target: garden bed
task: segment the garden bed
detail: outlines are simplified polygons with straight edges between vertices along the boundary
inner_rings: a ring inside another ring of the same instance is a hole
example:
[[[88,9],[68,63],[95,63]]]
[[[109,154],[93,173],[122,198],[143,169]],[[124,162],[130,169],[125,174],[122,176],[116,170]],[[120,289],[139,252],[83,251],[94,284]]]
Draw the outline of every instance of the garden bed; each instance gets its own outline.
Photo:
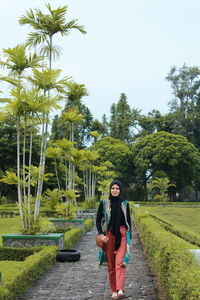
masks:
[[[39,251],[29,256],[23,261],[19,262],[20,261],[0,261],[0,268],[2,272],[2,284],[0,288],[0,300],[8,300],[15,299],[17,295],[21,295],[27,288],[31,286],[34,281],[38,278],[55,263],[56,259],[56,253],[57,247],[48,246],[43,248]]]
[[[2,275],[3,283],[0,287],[0,300],[14,300],[17,296],[22,294],[27,288],[31,286],[34,281],[38,278],[48,269],[55,263],[56,259],[57,252],[58,246],[44,246],[41,251],[41,247],[27,248],[0,247],[0,270],[2,271]],[[71,249],[81,238],[83,233],[82,228],[74,228],[64,233],[64,245],[66,249]],[[86,231],[89,231],[92,227],[94,223],[94,220],[89,219],[84,221]],[[13,276],[9,276],[10,273]]]

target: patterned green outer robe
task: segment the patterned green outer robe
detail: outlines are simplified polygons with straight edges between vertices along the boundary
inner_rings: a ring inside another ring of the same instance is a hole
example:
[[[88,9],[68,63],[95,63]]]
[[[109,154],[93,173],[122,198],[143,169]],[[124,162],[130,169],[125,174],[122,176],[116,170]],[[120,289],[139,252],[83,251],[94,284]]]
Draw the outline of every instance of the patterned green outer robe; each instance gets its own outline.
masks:
[[[129,261],[130,257],[130,240],[131,242],[130,233],[130,229],[129,225],[127,221],[127,210],[126,210],[128,202],[127,200],[124,200],[121,205],[123,213],[124,213],[125,220],[128,230],[127,228],[126,237],[126,242],[127,246],[126,248],[126,252],[123,259],[123,265],[126,266]],[[107,231],[107,227],[110,221],[111,213],[111,203],[109,199],[105,199],[100,201],[104,202],[103,203],[103,209],[102,228],[102,229],[105,235]],[[100,249],[99,252],[99,265],[102,265],[107,262],[105,253],[103,249]]]

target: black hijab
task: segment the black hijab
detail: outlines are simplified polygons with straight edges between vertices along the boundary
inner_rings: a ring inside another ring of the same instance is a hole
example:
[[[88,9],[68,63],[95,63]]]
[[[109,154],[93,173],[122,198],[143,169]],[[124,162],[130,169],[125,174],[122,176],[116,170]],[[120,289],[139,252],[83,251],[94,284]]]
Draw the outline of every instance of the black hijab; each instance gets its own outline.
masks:
[[[110,185],[109,198],[111,201],[111,217],[109,225],[109,230],[115,237],[115,249],[117,250],[119,247],[121,242],[121,238],[120,227],[121,219],[123,216],[123,212],[121,206],[121,204],[123,200],[121,197],[122,189],[122,185],[120,181],[118,180],[114,180]],[[118,196],[116,197],[112,196],[111,191],[111,189],[113,185],[117,185],[120,189],[120,192]]]

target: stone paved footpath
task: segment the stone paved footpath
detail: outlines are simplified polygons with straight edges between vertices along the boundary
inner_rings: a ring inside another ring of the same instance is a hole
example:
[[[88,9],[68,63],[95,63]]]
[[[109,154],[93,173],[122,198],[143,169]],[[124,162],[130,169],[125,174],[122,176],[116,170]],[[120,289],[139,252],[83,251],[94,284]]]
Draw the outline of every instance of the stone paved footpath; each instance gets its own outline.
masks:
[[[86,299],[95,300],[106,300],[111,299],[111,293],[109,289],[106,266],[99,267],[97,262],[98,250],[95,244],[95,237],[96,231],[94,227],[93,230],[85,234],[81,241],[74,248],[81,252],[81,258],[79,261],[71,263],[67,262],[58,262],[38,280],[35,283],[22,297],[18,297],[17,300],[82,300]],[[142,300],[158,300],[151,273],[149,271],[146,260],[143,254],[137,233],[133,225],[131,253],[131,259],[127,267],[125,283],[125,299]]]

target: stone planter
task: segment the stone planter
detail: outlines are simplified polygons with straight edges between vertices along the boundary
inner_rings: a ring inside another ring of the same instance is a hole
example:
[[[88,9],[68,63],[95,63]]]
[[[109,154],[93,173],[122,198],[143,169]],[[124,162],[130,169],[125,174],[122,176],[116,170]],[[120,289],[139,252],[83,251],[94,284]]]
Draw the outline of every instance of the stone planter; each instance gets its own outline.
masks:
[[[97,210],[98,209],[83,209],[85,210],[80,210],[80,213],[94,213],[95,214]]]
[[[94,219],[95,218],[95,214],[91,213],[77,213],[77,216],[85,220],[86,219]]]
[[[80,210],[77,214],[78,217],[84,219],[94,219],[96,216],[96,209],[88,209],[84,210]]]
[[[64,234],[62,233],[48,233],[50,234],[33,235],[29,235],[11,234],[7,234],[2,236],[3,244],[3,246],[10,247],[30,247],[47,245],[58,246],[58,249],[64,249]]]
[[[50,219],[49,221],[53,223],[56,228],[65,229],[72,227],[81,227],[84,233],[85,231],[85,226],[84,219],[73,219],[69,220],[63,219]]]

